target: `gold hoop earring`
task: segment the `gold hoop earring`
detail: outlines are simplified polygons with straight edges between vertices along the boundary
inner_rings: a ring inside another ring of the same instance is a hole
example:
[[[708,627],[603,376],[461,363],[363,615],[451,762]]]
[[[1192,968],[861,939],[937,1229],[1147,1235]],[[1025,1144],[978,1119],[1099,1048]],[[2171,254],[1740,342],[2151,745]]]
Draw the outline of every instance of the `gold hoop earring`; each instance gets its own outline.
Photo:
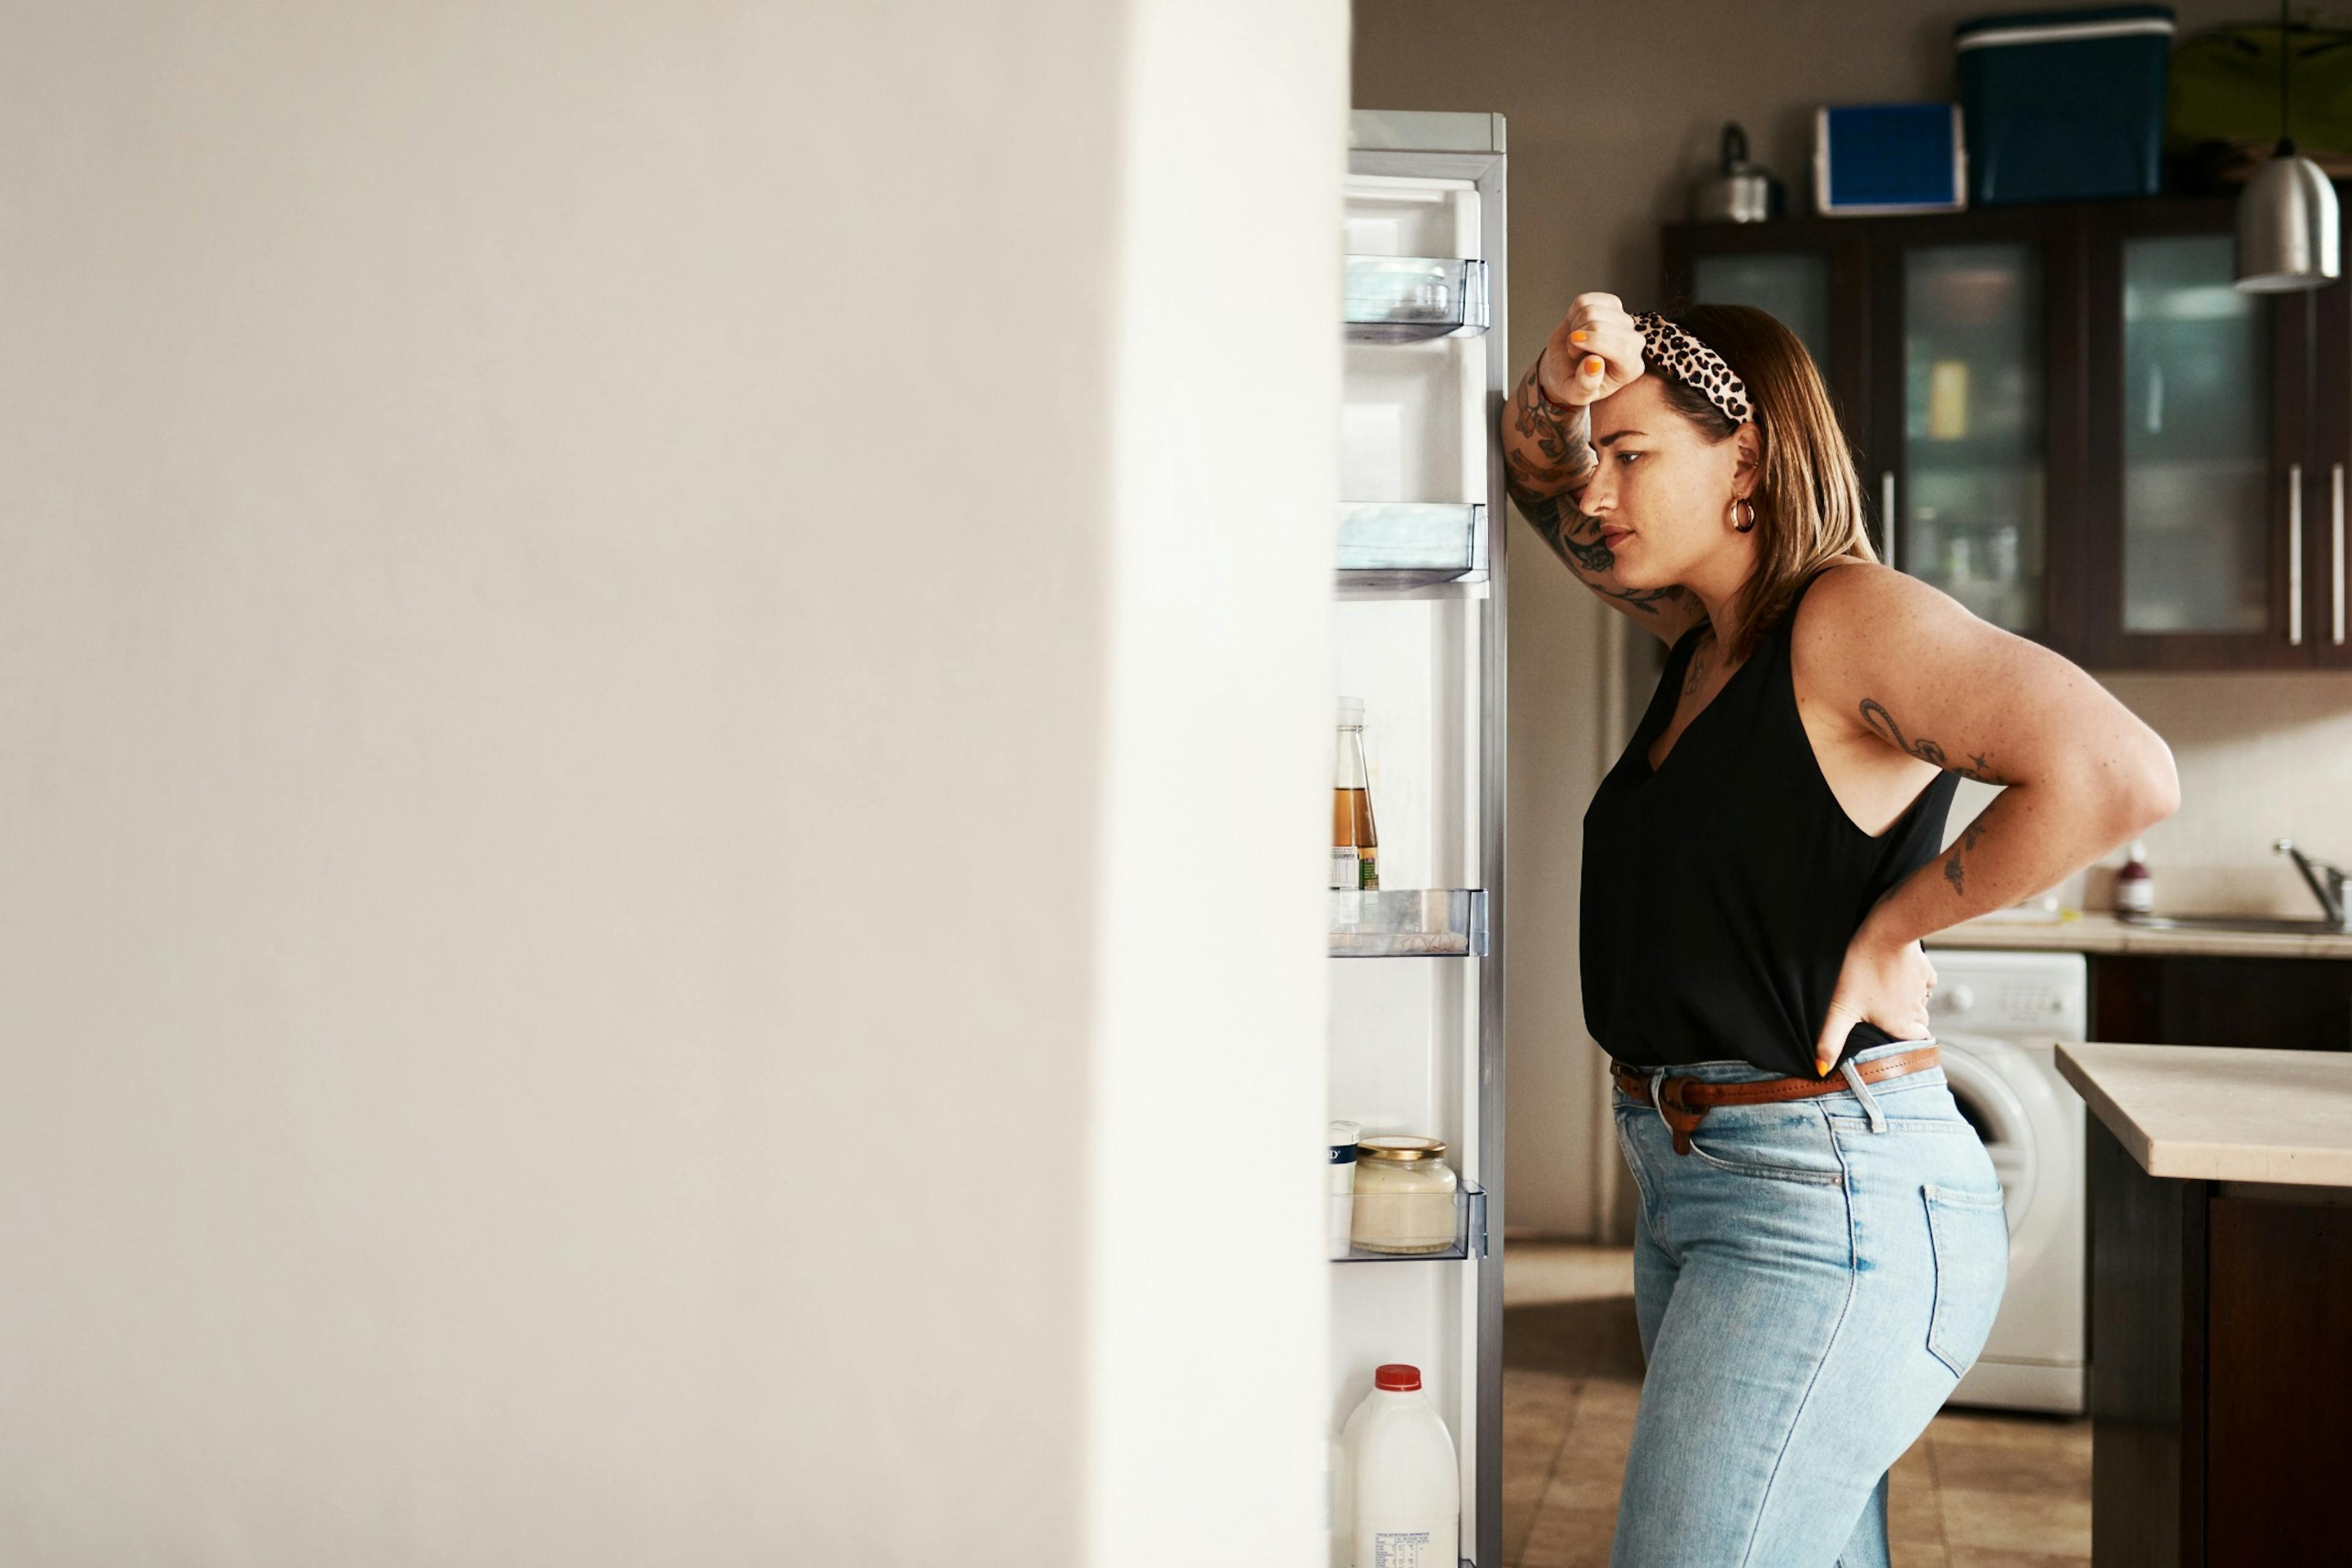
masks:
[[[1730,506],[1735,531],[1744,533],[1751,531],[1756,524],[1756,514],[1752,502],[1744,498],[1735,498]],[[1745,508],[1745,520],[1741,520],[1741,510]]]

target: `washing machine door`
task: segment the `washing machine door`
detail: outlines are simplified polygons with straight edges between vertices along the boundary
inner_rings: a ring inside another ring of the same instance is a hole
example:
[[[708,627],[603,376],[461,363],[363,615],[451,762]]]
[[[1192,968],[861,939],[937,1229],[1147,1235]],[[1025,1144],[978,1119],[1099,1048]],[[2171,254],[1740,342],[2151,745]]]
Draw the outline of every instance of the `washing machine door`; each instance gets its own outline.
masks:
[[[2006,1217],[2012,1238],[2026,1228],[2032,1213],[2044,1153],[2035,1117],[2014,1085],[2017,1075],[2009,1058],[2024,1056],[2020,1047],[2010,1042],[1985,1037],[1950,1034],[1937,1037],[1948,1085],[1962,1115],[1975,1127],[1990,1155],[2004,1192]]]
[[[2066,1411],[2081,1409],[2084,1339],[2084,1109],[2079,1097],[2056,1071],[2052,1041],[2021,1041],[1955,1034],[1938,1037],[1946,1075],[1958,1106],[1979,1130],[2003,1185],[2011,1238],[2009,1274],[2002,1305],[1979,1362],[1954,1398],[1966,1403]]]

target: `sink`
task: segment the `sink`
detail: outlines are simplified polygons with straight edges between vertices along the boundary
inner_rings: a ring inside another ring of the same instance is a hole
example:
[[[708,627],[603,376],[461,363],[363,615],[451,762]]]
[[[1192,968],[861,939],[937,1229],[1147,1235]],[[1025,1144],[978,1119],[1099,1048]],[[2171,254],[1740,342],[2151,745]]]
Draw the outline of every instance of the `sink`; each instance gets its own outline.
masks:
[[[2224,914],[2163,916],[2144,915],[2118,916],[2123,924],[2153,929],[2201,930],[2320,935],[2351,934],[2322,918],[2303,918]]]

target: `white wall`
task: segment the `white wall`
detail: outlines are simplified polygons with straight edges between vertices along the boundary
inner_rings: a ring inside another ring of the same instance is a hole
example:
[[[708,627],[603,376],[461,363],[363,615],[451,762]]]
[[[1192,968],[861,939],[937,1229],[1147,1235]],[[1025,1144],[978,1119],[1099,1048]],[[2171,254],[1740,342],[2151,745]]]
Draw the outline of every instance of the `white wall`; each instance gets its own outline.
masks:
[[[1685,215],[1689,181],[1711,167],[1724,121],[1743,121],[1757,156],[1801,199],[1811,151],[1810,116],[1819,104],[1953,97],[1952,25],[1992,9],[1976,0],[1688,0],[1648,7],[1604,0],[1489,0],[1481,5],[1433,7],[1416,0],[1354,0],[1353,98],[1364,108],[1498,111],[1509,117],[1511,151],[1511,364],[1523,371],[1579,291],[1609,290],[1644,309],[1660,287],[1660,226]],[[1570,578],[1522,521],[1514,531],[1512,578],[1508,1224],[1586,1236],[1608,1205],[1595,1172],[1618,1157],[1598,1118],[1600,1055],[1584,1030],[1576,956],[1582,811],[1612,758],[1604,721],[1617,617]],[[2160,883],[2214,908],[2310,902],[2267,846],[2275,834],[2307,835],[2321,852],[2352,858],[2352,828],[2338,826],[2352,713],[2352,676],[2116,677],[2109,686],[2174,745],[2182,765],[2183,809],[2148,837]],[[2253,14],[2233,0],[2182,0],[2174,6],[2182,35]],[[2222,878],[2162,874],[2210,860],[2234,868]],[[1974,808],[1967,796],[1954,811],[1953,832]]]
[[[1297,1563],[1311,1549],[1322,1351],[1320,860],[1332,447],[1309,410],[1336,403],[1334,310],[1346,19],[1338,8],[1011,0],[985,6],[472,5],[145,4],[0,10],[0,1551],[8,1564],[1168,1563],[1178,1497],[1230,1563]],[[1195,1189],[1171,1187],[1163,1146],[1182,1134],[1231,1152]],[[1248,266],[1211,304],[1171,314],[1212,257]],[[1214,92],[1181,90],[1219,53]]]
[[[2270,847],[2282,836],[2320,858],[2352,863],[2352,673],[2253,674],[2152,674],[2118,672],[2103,676],[2103,682],[2171,745],[2181,780],[2182,809],[2145,834],[2151,866],[2157,869],[2157,908],[2185,910],[2269,910],[2301,915],[2317,914],[2317,906],[2289,861]],[[2094,872],[2087,899],[2102,907],[2110,879]],[[2120,866],[2120,852],[2106,860]]]

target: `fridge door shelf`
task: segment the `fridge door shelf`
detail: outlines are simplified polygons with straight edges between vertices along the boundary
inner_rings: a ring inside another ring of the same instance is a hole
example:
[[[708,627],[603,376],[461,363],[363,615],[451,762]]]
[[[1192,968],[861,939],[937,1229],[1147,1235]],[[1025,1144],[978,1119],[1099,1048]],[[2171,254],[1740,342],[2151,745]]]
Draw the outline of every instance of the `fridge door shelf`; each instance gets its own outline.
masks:
[[[1485,957],[1488,951],[1486,896],[1483,889],[1354,891],[1335,890],[1330,893],[1330,955],[1336,958],[1423,957]]]
[[[1485,582],[1488,572],[1488,531],[1486,507],[1482,503],[1438,503],[1343,502],[1340,509],[1338,553],[1339,584],[1343,589],[1412,589],[1453,583]]]
[[[1399,343],[1484,333],[1489,324],[1488,277],[1486,262],[1469,259],[1351,255],[1346,258],[1344,294],[1347,340],[1354,342]]]
[[[1469,1260],[1486,1257],[1487,1252],[1486,1193],[1475,1184],[1465,1181],[1453,1194],[1454,1229],[1450,1244],[1437,1250],[1405,1252],[1377,1250],[1349,1244],[1344,1253],[1335,1252],[1332,1261],[1349,1263],[1385,1263]],[[1334,1234],[1344,1225],[1352,1237],[1357,1205],[1397,1205],[1428,1201],[1428,1194],[1332,1194]]]

